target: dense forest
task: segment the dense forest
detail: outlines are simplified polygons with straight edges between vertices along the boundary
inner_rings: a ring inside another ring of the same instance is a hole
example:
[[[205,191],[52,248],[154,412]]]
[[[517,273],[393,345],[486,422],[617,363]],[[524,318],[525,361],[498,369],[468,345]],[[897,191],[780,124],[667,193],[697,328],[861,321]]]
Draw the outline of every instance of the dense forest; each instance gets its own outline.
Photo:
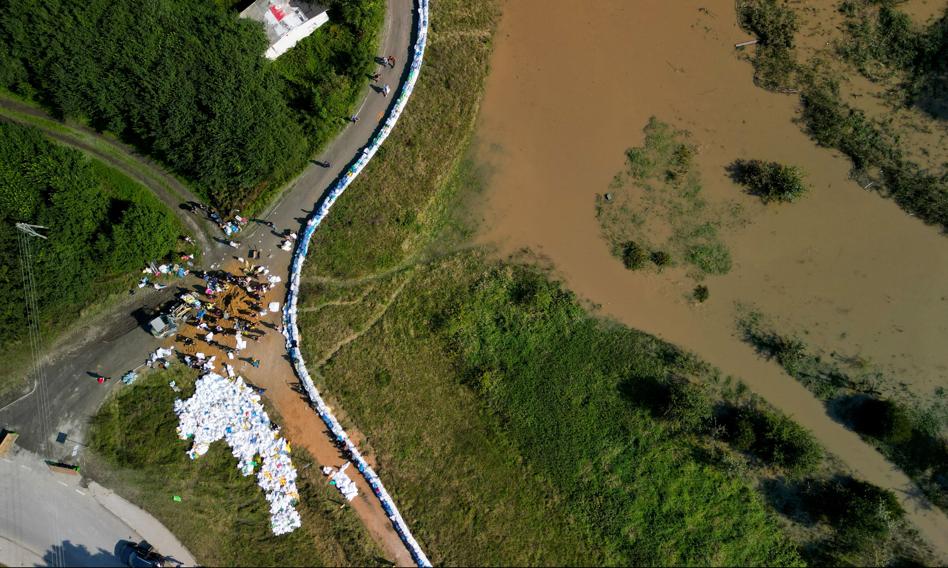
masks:
[[[350,109],[371,66],[377,31],[385,13],[382,0],[333,0],[328,3],[332,20],[274,64],[263,57],[267,42],[261,24],[237,18],[236,10],[224,8],[210,1],[158,0],[142,3],[129,0],[92,0],[78,3],[61,0],[0,0],[0,86],[43,104],[59,116],[82,120],[99,130],[110,131],[154,157],[191,182],[211,203],[224,208],[254,202],[301,169],[307,157],[337,130]]]
[[[5,300],[0,311],[0,344],[6,348],[15,340],[25,338],[26,319],[15,223],[24,222],[49,227],[47,240],[35,239],[33,265],[39,309],[43,323],[55,325],[65,322],[96,298],[127,283],[128,275],[149,261],[163,258],[173,249],[179,235],[179,227],[172,214],[144,189],[123,176],[73,150],[49,142],[36,130],[0,122],[0,293]]]

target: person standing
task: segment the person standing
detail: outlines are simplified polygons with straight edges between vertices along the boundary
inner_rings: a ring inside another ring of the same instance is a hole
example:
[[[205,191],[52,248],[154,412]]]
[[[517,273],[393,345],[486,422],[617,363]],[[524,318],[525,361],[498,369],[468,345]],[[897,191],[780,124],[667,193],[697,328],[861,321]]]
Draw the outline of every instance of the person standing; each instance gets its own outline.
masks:
[[[387,84],[385,84],[382,90],[383,97],[387,97],[390,91],[390,86]]]

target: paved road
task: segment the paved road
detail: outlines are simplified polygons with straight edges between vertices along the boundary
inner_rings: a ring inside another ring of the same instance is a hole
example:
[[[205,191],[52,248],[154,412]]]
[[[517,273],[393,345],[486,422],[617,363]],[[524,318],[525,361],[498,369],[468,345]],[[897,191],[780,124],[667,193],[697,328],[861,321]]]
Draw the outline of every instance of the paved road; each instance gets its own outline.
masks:
[[[31,394],[0,410],[0,426],[20,432],[19,446],[54,460],[76,463],[83,449],[89,420],[112,389],[122,388],[118,380],[107,386],[98,385],[92,375],[97,373],[117,377],[141,364],[149,353],[160,345],[141,326],[141,306],[156,306],[174,291],[170,286],[163,294],[150,293],[143,295],[144,302],[135,302],[116,312],[79,327],[73,339],[51,354],[45,366],[46,388],[38,388]],[[349,125],[316,160],[332,166],[326,167],[314,163],[292,182],[277,201],[261,217],[273,222],[279,232],[288,227],[298,231],[310,211],[326,190],[368,142],[394,98],[385,98],[369,89],[359,111],[360,121]],[[414,8],[412,0],[389,0],[382,36],[380,55],[394,55],[397,62],[395,69],[383,69],[381,82],[395,87],[404,76],[412,45]],[[261,250],[261,262],[286,282],[291,255],[278,248],[280,239],[263,225],[254,225],[244,229],[239,238],[245,247],[238,251],[211,241],[203,259],[204,266],[214,266],[231,259],[235,253],[246,255],[247,246]],[[402,565],[408,556],[374,498],[357,511],[374,537],[390,557]],[[294,372],[283,356],[262,364],[268,373],[278,373],[290,383]],[[86,144],[85,150],[95,153],[95,147]],[[75,140],[59,139],[78,146]],[[285,287],[277,290],[285,298]],[[172,196],[171,206],[178,210]]]
[[[21,450],[0,458],[0,495],[3,499],[3,513],[0,517],[0,563],[10,566],[123,566],[118,557],[117,545],[124,540],[134,541],[149,540],[161,553],[189,566],[197,565],[194,558],[159,522],[140,509],[99,486],[82,487],[79,476],[52,472],[37,455]]]

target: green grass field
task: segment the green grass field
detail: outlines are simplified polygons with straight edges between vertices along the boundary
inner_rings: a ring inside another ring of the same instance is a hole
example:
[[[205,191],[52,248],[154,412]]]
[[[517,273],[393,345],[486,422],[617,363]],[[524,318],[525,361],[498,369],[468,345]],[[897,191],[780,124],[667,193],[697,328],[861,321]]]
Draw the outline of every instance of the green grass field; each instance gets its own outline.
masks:
[[[691,359],[648,335],[590,318],[569,294],[534,270],[490,263],[476,253],[462,253],[385,279],[411,278],[393,300],[376,281],[337,284],[324,301],[312,289],[308,305],[325,305],[303,316],[304,350],[309,361],[322,360],[330,342],[318,341],[316,328],[363,327],[363,333],[340,348],[320,371],[319,384],[365,434],[381,465],[380,470],[401,509],[436,564],[796,564],[802,562],[747,479],[700,458],[696,441],[656,415],[648,401],[635,399],[636,385],[688,371]],[[354,304],[325,304],[340,297],[363,298],[366,303],[392,302],[382,317],[353,325]]]
[[[433,232],[442,227],[448,195],[444,187],[460,160],[478,110],[491,48],[491,37],[498,14],[494,1],[470,2],[459,0],[442,0],[431,4],[431,27],[422,71],[405,113],[375,158],[334,206],[332,215],[324,222],[314,239],[307,265],[309,274],[323,273],[349,277],[395,267],[420,250]]]
[[[378,565],[381,555],[351,510],[340,508],[342,500],[337,491],[328,486],[310,457],[298,449],[294,449],[294,465],[298,468],[303,526],[293,533],[276,537],[270,532],[268,504],[254,476],[243,477],[237,469],[236,462],[225,442],[214,443],[206,455],[192,461],[185,453],[191,443],[177,439],[173,400],[193,394],[195,373],[180,366],[169,370],[149,373],[129,387],[123,387],[103,407],[94,419],[90,446],[94,453],[83,465],[83,472],[152,513],[176,535],[203,565],[236,566]],[[178,395],[167,384],[173,379],[184,391]],[[279,417],[268,407],[272,421],[279,424]]]

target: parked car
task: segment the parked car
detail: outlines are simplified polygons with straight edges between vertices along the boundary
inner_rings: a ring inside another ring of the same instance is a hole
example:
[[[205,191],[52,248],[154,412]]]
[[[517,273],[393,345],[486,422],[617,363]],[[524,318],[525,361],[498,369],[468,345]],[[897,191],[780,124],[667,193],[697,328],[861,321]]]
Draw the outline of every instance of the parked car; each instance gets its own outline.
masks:
[[[165,557],[158,553],[148,542],[143,540],[139,543],[135,543],[130,541],[120,541],[116,547],[120,561],[127,566],[134,568],[161,568],[166,566],[166,562]]]

